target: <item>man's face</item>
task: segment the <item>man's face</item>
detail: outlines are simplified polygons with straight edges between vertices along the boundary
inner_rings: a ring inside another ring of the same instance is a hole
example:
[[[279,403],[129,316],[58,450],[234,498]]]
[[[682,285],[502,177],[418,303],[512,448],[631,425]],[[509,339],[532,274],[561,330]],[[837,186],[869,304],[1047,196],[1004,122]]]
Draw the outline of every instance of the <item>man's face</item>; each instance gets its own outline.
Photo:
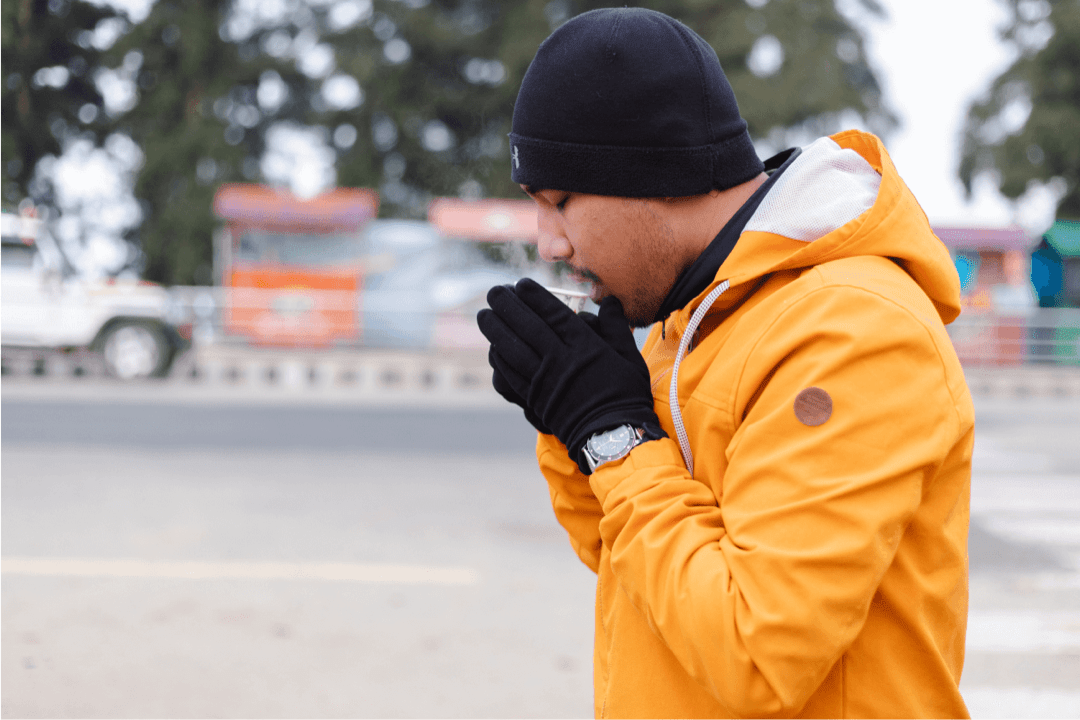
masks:
[[[674,232],[664,218],[665,202],[661,200],[612,197],[523,187],[538,205],[538,248],[540,256],[547,262],[564,261],[572,270],[575,281],[592,284],[591,299],[598,304],[604,297],[614,296],[619,299],[632,326],[641,327],[652,324],[663,300],[686,263],[678,256]]]

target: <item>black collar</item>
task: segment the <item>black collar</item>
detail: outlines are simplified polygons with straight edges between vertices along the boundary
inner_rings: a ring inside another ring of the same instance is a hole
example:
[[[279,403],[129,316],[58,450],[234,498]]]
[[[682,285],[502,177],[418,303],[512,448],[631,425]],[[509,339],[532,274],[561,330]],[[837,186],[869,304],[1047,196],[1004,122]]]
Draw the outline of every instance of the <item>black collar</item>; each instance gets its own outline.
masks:
[[[695,261],[679,275],[660,308],[654,322],[663,321],[672,313],[683,307],[704,291],[715,279],[720,267],[730,254],[745,226],[778,178],[801,152],[800,148],[790,148],[768,159],[764,164],[769,177],[737,211]]]

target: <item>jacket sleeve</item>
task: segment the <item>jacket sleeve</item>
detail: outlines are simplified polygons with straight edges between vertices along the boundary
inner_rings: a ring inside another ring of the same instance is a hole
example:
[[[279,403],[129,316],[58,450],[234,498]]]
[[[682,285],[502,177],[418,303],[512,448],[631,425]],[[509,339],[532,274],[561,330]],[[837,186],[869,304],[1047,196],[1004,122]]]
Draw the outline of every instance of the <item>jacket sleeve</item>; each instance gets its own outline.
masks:
[[[539,434],[537,448],[539,466],[548,483],[552,504],[557,520],[567,530],[572,547],[582,561],[594,572],[598,571],[601,543],[599,524],[603,511],[589,484],[589,480],[569,458],[566,449],[555,436]]]
[[[637,447],[622,461],[606,465],[591,476],[591,484],[604,509],[600,529],[619,585],[688,672],[734,714],[754,717],[796,714],[861,630],[875,593],[920,502],[924,479],[931,476],[957,437],[959,422],[937,347],[927,327],[903,307],[863,289],[819,288],[789,306],[759,335],[737,379],[703,377],[716,385],[717,407],[708,407],[709,397],[690,399],[683,413],[694,418],[726,416],[732,438],[725,449],[708,444],[709,428],[691,428],[697,468],[712,462],[723,466],[722,503],[709,485],[688,475],[675,438],[656,440]],[[795,395],[809,387],[823,388],[833,399],[832,417],[816,427],[800,423],[794,411]]]

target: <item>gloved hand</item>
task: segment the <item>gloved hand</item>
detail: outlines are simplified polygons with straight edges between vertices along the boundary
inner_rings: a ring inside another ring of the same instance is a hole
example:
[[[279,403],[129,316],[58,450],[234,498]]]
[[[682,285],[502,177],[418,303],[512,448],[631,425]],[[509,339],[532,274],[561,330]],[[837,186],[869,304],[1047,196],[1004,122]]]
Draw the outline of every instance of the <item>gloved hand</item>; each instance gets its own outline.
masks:
[[[590,471],[580,450],[591,435],[628,423],[638,427],[648,427],[656,435],[663,436],[654,410],[648,368],[638,349],[617,298],[603,300],[594,328],[534,281],[524,278],[513,288],[497,286],[487,293],[491,309],[478,312],[478,326],[492,344],[489,357],[496,374],[538,419],[567,447],[570,456],[586,474]]]
[[[494,370],[492,380],[493,387],[504,399],[522,408],[526,419],[538,432],[549,435],[553,433],[530,408],[523,397],[516,392],[503,374],[497,367],[494,347],[490,347],[488,357],[489,363]],[[599,333],[599,318],[591,312],[581,312],[576,314],[595,332]],[[636,344],[633,349],[636,354]]]
[[[499,370],[496,363],[493,346],[489,351],[488,357],[489,363],[494,368],[492,383],[495,390],[506,400],[522,408],[526,419],[538,432],[549,435],[553,433],[529,407],[522,396],[517,393]]]

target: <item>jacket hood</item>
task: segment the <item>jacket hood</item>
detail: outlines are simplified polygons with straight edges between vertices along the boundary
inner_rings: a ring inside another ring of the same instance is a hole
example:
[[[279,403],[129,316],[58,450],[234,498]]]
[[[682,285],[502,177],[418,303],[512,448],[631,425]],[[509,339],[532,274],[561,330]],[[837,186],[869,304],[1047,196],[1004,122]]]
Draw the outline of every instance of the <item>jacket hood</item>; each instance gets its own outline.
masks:
[[[848,131],[818,140],[805,148],[785,171],[747,223],[735,247],[719,269],[713,287],[727,280],[737,297],[739,287],[750,289],[761,276],[780,271],[802,269],[853,256],[881,256],[897,262],[917,283],[933,303],[944,324],[950,322],[960,314],[960,282],[948,249],[933,233],[925,214],[899,175],[878,137],[859,131]],[[692,311],[700,300],[687,307]]]

